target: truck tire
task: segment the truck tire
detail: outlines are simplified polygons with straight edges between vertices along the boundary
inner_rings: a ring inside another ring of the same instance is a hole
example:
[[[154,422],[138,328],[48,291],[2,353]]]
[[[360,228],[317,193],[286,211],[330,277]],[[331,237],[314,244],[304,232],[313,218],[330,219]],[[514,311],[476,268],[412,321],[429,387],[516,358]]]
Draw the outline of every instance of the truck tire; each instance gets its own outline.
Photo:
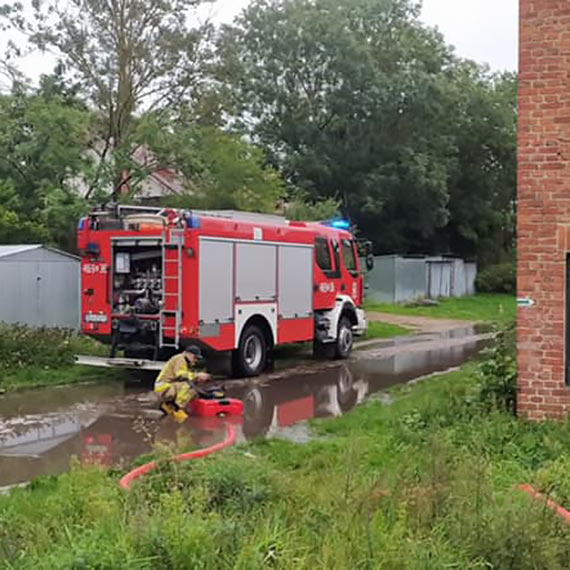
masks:
[[[264,372],[266,368],[268,357],[268,350],[267,341],[262,331],[255,325],[248,325],[241,334],[239,345],[232,355],[232,363],[233,375],[239,377],[251,377],[256,376]]]
[[[350,356],[353,346],[353,335],[351,321],[345,316],[340,319],[338,327],[337,337],[335,345],[335,358],[340,359],[346,359]]]

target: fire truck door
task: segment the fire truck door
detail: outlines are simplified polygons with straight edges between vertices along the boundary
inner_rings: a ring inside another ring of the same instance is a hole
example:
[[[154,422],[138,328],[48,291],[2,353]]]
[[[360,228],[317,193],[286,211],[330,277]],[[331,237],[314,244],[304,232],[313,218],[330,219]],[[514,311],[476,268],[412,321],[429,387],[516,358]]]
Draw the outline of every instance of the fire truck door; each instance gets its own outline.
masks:
[[[332,308],[334,305],[336,297],[340,292],[341,272],[339,246],[334,247],[333,240],[323,237],[316,237],[314,246],[317,269],[315,275],[315,310]]]
[[[356,305],[360,305],[361,301],[361,291],[359,283],[359,271],[355,246],[353,240],[343,239],[341,241],[342,259],[344,268],[341,289],[341,293],[350,296]]]

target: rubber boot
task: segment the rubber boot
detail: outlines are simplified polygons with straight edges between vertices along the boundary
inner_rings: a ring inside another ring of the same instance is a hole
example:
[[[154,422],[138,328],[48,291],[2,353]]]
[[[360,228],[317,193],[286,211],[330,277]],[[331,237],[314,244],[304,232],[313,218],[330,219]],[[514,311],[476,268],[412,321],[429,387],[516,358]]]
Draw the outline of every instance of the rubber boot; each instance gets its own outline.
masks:
[[[175,411],[171,414],[177,423],[182,423],[188,419],[188,415],[184,410],[180,409]]]
[[[163,413],[167,415],[172,415],[176,411],[176,407],[171,403],[167,402],[163,402],[160,404],[160,408]]]

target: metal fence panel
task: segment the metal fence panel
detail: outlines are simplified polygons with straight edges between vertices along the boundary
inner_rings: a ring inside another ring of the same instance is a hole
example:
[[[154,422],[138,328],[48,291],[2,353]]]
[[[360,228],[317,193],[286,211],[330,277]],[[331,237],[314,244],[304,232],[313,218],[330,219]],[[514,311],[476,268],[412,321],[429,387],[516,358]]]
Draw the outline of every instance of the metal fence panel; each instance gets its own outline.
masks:
[[[476,289],[477,265],[475,262],[465,262],[465,294],[469,296],[476,294]]]
[[[368,288],[367,293],[367,297],[376,302],[395,303],[395,286],[396,282],[395,275],[395,256],[376,256],[373,270],[366,274],[366,281]]]
[[[395,288],[395,302],[397,303],[426,297],[426,282],[425,259],[421,258],[408,258],[396,257]]]

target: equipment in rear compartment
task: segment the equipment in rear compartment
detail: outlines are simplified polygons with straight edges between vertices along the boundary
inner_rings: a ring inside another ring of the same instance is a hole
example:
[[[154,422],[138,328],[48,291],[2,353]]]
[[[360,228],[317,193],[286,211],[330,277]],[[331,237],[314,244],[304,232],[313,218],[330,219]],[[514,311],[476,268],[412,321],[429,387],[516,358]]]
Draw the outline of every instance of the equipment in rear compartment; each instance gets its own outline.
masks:
[[[157,314],[160,310],[163,296],[162,283],[162,250],[158,248],[143,248],[139,247],[135,248],[120,247],[115,249],[113,280],[113,313],[127,315],[136,314],[144,314],[148,315]]]

